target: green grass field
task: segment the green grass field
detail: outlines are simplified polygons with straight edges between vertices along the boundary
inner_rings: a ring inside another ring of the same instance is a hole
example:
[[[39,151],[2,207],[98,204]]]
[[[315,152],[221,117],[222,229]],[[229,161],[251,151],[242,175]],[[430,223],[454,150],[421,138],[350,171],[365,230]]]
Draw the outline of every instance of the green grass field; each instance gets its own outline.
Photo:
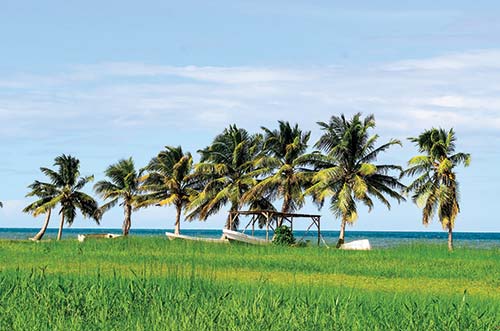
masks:
[[[90,240],[80,244],[75,240],[43,242],[0,241],[0,330],[500,330],[500,249],[459,249],[449,254],[445,246],[408,246],[364,252],[343,251],[323,248],[292,248],[269,246],[259,247],[233,244],[229,245],[178,241],[170,242],[163,238],[130,238],[110,240]]]

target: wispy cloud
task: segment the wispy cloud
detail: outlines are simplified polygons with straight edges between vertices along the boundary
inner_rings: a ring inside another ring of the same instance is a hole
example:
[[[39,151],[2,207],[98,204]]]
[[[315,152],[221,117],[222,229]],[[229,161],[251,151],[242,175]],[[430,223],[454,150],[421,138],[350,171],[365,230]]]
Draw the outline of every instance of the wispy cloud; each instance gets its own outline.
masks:
[[[399,70],[403,71],[408,70],[455,70],[478,69],[500,69],[500,50],[479,50],[461,53],[450,54],[427,59],[409,60],[401,61],[387,65],[385,69],[392,70]]]
[[[284,119],[301,122],[306,126],[313,126],[315,121],[324,120],[333,114],[358,112],[374,113],[389,134],[407,134],[431,125],[440,126],[454,126],[466,132],[477,132],[484,129],[500,130],[500,77],[500,50],[479,50],[424,59],[402,61],[372,66],[351,68],[347,67],[270,68],[262,67],[201,67],[195,66],[177,67],[139,63],[107,63],[75,66],[54,75],[40,76],[24,74],[1,79],[5,88],[0,91],[0,135],[5,137],[49,135],[58,130],[94,132],[139,128],[146,129],[154,127],[173,128],[189,127],[194,128],[219,127],[235,122],[255,127]]]

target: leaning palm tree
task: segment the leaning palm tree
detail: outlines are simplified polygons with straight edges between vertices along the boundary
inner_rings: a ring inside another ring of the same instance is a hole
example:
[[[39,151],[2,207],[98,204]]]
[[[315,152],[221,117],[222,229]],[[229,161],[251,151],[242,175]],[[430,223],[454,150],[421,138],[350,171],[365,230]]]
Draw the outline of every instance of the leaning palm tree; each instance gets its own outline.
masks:
[[[91,217],[99,224],[100,211],[96,201],[89,195],[81,191],[84,186],[93,180],[93,176],[80,177],[80,161],[72,156],[64,154],[55,158],[54,166],[58,167],[57,171],[47,168],[40,168],[43,173],[50,179],[50,183],[44,183],[42,184],[53,185],[55,192],[54,196],[48,201],[42,204],[32,212],[37,215],[47,212],[59,205],[60,221],[57,240],[61,240],[64,223],[71,225],[75,219],[78,209],[84,217]]]
[[[289,122],[279,121],[279,128],[276,130],[271,130],[263,126],[264,136],[264,155],[255,161],[256,167],[260,168],[263,176],[256,185],[251,188],[243,197],[243,201],[252,201],[266,195],[271,199],[283,199],[283,204],[281,210],[284,213],[294,211],[300,209],[304,204],[304,198],[303,191],[308,185],[312,177],[312,171],[306,167],[309,163],[308,157],[305,153],[310,136],[310,132],[303,132],[297,125],[291,126]],[[282,219],[278,219],[278,226],[281,225]]]
[[[453,238],[452,233],[457,215],[460,211],[459,202],[459,187],[454,170],[456,166],[462,164],[467,167],[470,164],[471,156],[465,153],[455,153],[455,144],[456,138],[453,129],[447,130],[434,128],[425,131],[416,138],[409,138],[409,140],[415,143],[420,151],[423,155],[416,156],[408,161],[409,168],[404,171],[403,175],[414,176],[418,176],[407,188],[406,192],[413,192],[412,199],[419,207],[423,208],[423,224],[426,226],[437,212],[441,224],[444,230],[448,230],[448,249],[453,251]]]
[[[31,189],[31,191],[25,197],[37,197],[38,199],[24,208],[23,212],[27,213],[31,213],[35,217],[39,215],[38,211],[41,206],[48,203],[55,197],[57,193],[57,189],[53,184],[40,182],[41,181],[36,181],[27,187]],[[50,220],[51,216],[52,208],[45,209],[45,220],[40,230],[34,237],[30,238],[32,240],[37,241],[42,239],[48,227]]]
[[[193,174],[193,159],[190,153],[184,153],[181,146],[176,147],[166,146],[164,150],[154,157],[144,169],[148,172],[141,177],[142,185],[141,189],[147,193],[142,197],[138,207],[154,205],[164,206],[165,205],[174,205],[176,209],[176,216],[174,234],[180,234],[180,222],[182,211],[190,201],[190,197],[196,194],[199,187],[199,181]]]
[[[95,184],[93,189],[105,200],[110,200],[100,207],[102,213],[114,207],[121,199],[124,210],[124,219],[122,227],[122,232],[124,236],[128,236],[131,226],[131,220],[132,210],[137,204],[139,197],[139,178],[133,162],[132,158],[119,160],[116,164],[111,165],[106,169],[105,174],[109,179],[100,181]]]
[[[251,135],[244,129],[231,125],[215,138],[211,145],[202,150],[198,151],[201,155],[200,163],[195,167],[195,174],[203,184],[203,189],[191,199],[188,209],[188,219],[198,218],[203,220],[219,211],[225,204],[230,204],[230,211],[236,211],[243,204],[242,197],[255,183],[260,170],[255,168],[255,160],[262,149],[262,136],[258,134]],[[239,219],[228,216],[226,223],[226,228],[234,230],[238,227]],[[253,208],[267,204],[264,196],[247,202]]]
[[[305,193],[312,195],[314,201],[322,207],[326,198],[330,198],[330,209],[333,214],[341,219],[340,233],[337,247],[341,246],[344,242],[346,224],[353,224],[358,217],[357,208],[357,202],[363,203],[371,210],[374,205],[372,198],[376,198],[389,209],[391,206],[385,195],[395,199],[399,202],[405,199],[399,192],[405,187],[399,182],[398,178],[389,174],[390,171],[402,171],[401,167],[394,165],[378,165],[373,163],[381,152],[385,151],[393,145],[401,145],[400,141],[394,139],[377,147],[375,145],[379,135],[369,135],[369,130],[375,127],[375,120],[372,114],[363,119],[359,113],[354,115],[352,119],[348,120],[342,115],[338,117],[333,115],[328,123],[318,122],[324,133],[314,146],[327,154],[316,156],[317,171],[313,179],[313,184]]]

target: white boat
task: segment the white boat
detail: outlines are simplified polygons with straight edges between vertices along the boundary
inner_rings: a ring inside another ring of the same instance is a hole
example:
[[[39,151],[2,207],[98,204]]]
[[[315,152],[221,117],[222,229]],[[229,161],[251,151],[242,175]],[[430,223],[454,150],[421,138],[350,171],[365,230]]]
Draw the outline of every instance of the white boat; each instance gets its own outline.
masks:
[[[226,238],[230,240],[238,241],[250,244],[262,245],[270,243],[264,239],[257,238],[253,236],[247,235],[239,232],[226,229],[223,229],[223,233]]]
[[[175,234],[170,232],[165,232],[165,233],[169,240],[180,239],[195,241],[213,242],[218,243],[226,243],[229,241],[226,239],[206,238],[198,237],[193,237],[179,234]]]
[[[106,234],[81,234],[77,237],[79,242],[83,242],[85,239],[90,238],[106,238],[111,239],[120,237],[123,235],[115,234],[108,233]]]
[[[341,245],[340,249],[349,250],[371,250],[371,246],[369,240],[367,239],[361,239],[363,240],[358,240],[347,243]]]

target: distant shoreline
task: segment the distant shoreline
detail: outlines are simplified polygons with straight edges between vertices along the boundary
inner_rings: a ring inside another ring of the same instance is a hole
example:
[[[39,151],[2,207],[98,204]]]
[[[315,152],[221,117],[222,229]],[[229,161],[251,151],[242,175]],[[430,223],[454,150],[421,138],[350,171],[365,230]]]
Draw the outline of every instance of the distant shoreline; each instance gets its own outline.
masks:
[[[353,229],[353,230],[346,231],[346,235],[351,232],[360,233],[428,233],[426,234],[435,233],[444,233],[441,231],[423,231],[401,230],[357,230]],[[107,231],[120,232],[123,230],[120,228],[94,227],[69,227],[64,229],[64,231],[77,231],[91,230],[93,231],[98,230]],[[500,234],[500,230],[498,231],[454,231],[453,234]],[[173,228],[132,228],[131,231],[173,231]],[[40,229],[36,227],[0,227],[0,231],[5,230],[32,230],[37,231]],[[213,228],[209,229],[203,228],[195,229],[197,228],[191,228],[187,229],[183,229],[180,231],[222,231],[222,228]],[[339,230],[322,230],[322,232],[339,232]],[[59,229],[56,227],[50,227],[46,230],[50,231]],[[300,229],[298,231],[306,231]],[[258,231],[263,231],[261,230],[255,230]]]
[[[446,243],[447,232],[441,231],[353,231],[346,231],[346,241],[351,241],[363,239],[368,239],[374,248],[381,248],[394,247],[407,244],[418,244],[422,243],[442,245]],[[454,237],[458,246],[464,247],[491,248],[500,248],[500,232],[455,232]],[[0,240],[25,240],[33,236],[38,232],[39,228],[0,228]],[[106,233],[121,234],[122,230],[119,228],[68,228],[64,229],[65,239],[76,239],[78,235],[85,234],[102,234]],[[208,238],[219,238],[222,234],[222,229],[181,229],[181,233],[190,236]],[[168,231],[172,232],[172,229],[136,229],[132,228],[130,234],[131,237],[143,237],[166,238],[165,233]],[[311,243],[317,243],[317,231],[294,230],[294,234],[297,240],[309,241]],[[324,241],[330,246],[335,244],[338,239],[339,234],[339,230],[321,230]],[[57,232],[57,228],[49,228],[45,234],[44,239],[55,239]],[[258,238],[265,238],[265,230],[255,230],[254,236]],[[245,232],[249,234],[251,230]]]

